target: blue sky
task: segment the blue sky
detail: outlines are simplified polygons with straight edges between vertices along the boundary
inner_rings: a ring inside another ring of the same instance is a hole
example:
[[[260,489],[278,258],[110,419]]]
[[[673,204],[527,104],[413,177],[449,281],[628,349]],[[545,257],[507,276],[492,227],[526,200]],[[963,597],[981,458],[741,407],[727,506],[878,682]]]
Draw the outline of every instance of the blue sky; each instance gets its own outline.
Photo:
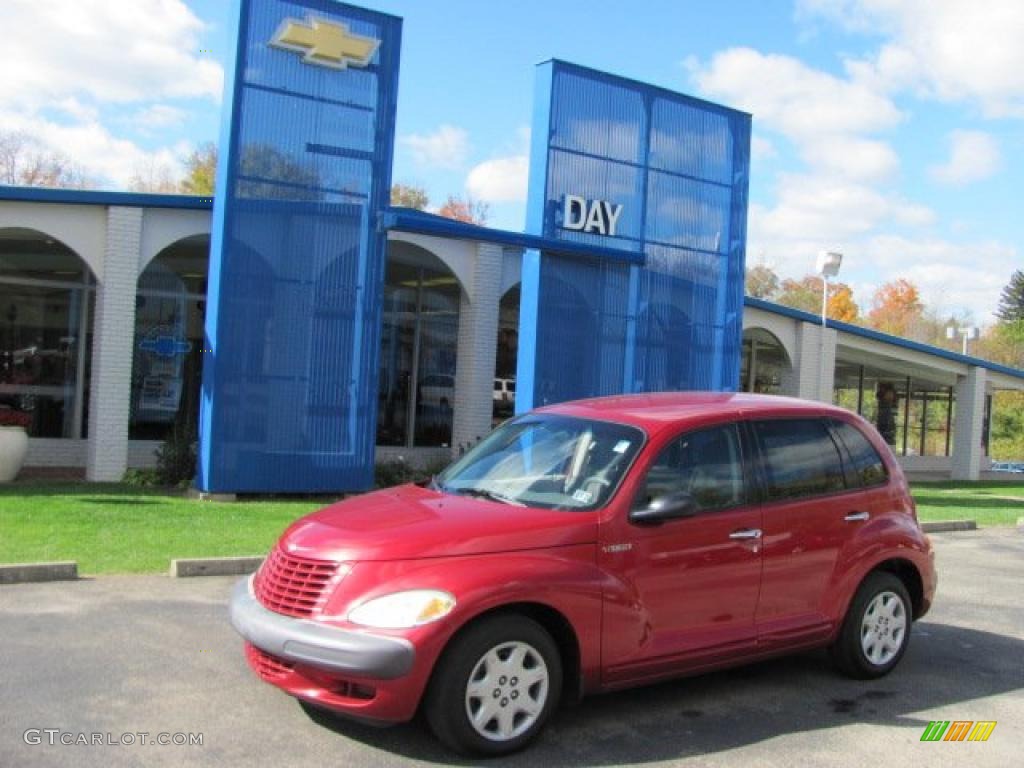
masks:
[[[767,263],[785,277],[810,273],[816,251],[827,247],[847,255],[841,278],[851,283],[862,309],[867,310],[875,286],[902,276],[916,283],[929,304],[986,322],[1013,270],[1024,267],[1023,195],[1017,187],[1024,173],[1024,3],[1014,0],[828,0],[621,3],[595,0],[586,3],[368,0],[361,4],[405,18],[394,179],[423,186],[437,204],[449,193],[472,194],[490,203],[493,226],[521,229],[535,63],[554,56],[710,99],[751,112],[755,121],[747,263]],[[0,131],[23,131],[41,144],[68,153],[102,188],[127,188],[134,179],[176,175],[192,146],[218,137],[223,60],[231,34],[227,0],[5,0],[0,16],[6,29],[46,29],[47,35],[13,35],[0,52]]]

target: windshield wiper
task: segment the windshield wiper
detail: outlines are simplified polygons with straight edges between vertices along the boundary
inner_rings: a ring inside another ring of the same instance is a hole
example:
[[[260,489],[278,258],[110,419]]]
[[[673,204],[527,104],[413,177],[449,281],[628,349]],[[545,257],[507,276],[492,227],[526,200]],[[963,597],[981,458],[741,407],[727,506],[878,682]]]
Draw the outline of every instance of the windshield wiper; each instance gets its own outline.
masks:
[[[485,498],[489,500],[516,506],[526,506],[525,504],[514,499],[483,488],[467,487],[463,488],[449,488],[445,489],[447,492],[479,498]]]

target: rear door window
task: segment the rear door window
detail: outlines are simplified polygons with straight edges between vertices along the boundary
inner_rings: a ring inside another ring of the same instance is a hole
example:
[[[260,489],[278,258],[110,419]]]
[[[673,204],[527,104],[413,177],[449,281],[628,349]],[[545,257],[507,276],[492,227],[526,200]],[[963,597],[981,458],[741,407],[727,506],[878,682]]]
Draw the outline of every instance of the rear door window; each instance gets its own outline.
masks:
[[[753,422],[753,427],[762,457],[767,501],[792,499],[841,491],[846,487],[841,455],[824,421],[820,419],[778,419]]]

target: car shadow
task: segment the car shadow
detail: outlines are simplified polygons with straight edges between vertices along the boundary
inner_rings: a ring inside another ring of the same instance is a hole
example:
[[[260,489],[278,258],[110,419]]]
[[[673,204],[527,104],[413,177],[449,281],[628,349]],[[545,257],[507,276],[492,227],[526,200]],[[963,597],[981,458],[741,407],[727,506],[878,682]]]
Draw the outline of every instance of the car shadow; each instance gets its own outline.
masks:
[[[590,698],[557,712],[540,738],[524,752],[487,763],[506,766],[564,765],[569,766],[619,765],[678,759],[744,747],[782,735],[861,723],[905,727],[915,741],[929,721],[914,714],[942,707],[950,720],[958,716],[958,703],[1024,689],[1024,639],[950,625],[922,622],[915,624],[910,647],[897,669],[888,676],[871,682],[846,679],[834,671],[824,651],[806,653],[720,672]],[[441,764],[478,765],[480,761],[458,758],[438,743],[421,720],[391,728],[373,728],[306,707],[311,718],[321,726],[365,744],[407,757]]]

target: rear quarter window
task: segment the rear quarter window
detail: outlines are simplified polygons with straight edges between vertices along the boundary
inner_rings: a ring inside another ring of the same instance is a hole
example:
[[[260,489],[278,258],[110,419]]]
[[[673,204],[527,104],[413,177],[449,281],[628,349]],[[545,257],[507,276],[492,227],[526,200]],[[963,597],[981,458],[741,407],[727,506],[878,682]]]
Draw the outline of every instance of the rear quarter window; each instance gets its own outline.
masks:
[[[889,475],[884,462],[880,454],[865,436],[853,425],[837,420],[833,425],[850,456],[850,463],[862,487],[866,487],[884,484],[888,479]]]

